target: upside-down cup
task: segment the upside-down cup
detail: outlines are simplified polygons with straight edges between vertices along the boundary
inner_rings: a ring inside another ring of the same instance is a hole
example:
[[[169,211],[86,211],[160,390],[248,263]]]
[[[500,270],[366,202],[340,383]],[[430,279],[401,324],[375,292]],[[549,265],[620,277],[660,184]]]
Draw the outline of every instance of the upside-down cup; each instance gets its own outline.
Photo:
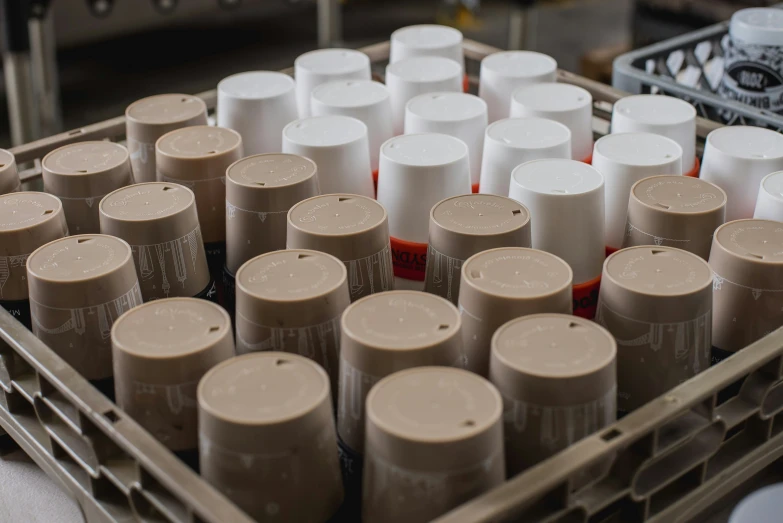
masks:
[[[16,319],[28,328],[32,328],[29,300],[26,261],[30,254],[43,245],[68,235],[68,229],[60,200],[49,194],[37,192],[19,192],[0,196],[0,305],[4,308]]]
[[[420,56],[405,58],[390,64],[386,67],[385,82],[389,91],[392,110],[392,120],[394,134],[398,135],[403,133],[406,108],[407,103],[413,98],[422,94],[438,92],[462,92],[462,66],[453,60],[435,56]]]
[[[489,369],[492,336],[501,325],[517,317],[540,313],[554,313],[571,314],[573,306],[572,288],[573,272],[563,260],[549,253],[527,248],[499,248],[480,252],[467,260],[462,266],[459,305],[462,321],[462,333],[467,359],[467,369],[487,377]]]
[[[453,136],[463,141],[468,146],[472,189],[474,193],[478,192],[485,133],[487,125],[487,105],[482,99],[472,94],[462,93],[440,92],[416,96],[407,103],[404,128],[406,134],[427,133],[439,133]]]
[[[131,416],[146,430],[168,448],[177,452],[196,454],[198,446],[197,397],[196,393],[198,382],[212,367],[234,356],[234,346],[230,319],[226,311],[216,304],[193,298],[170,298],[141,305],[129,311],[116,320],[111,331],[111,340],[117,405]]]
[[[503,442],[503,404],[497,389],[484,378],[463,370],[440,367],[423,367],[395,373],[377,384],[367,398],[367,430],[363,501],[363,520],[372,523],[412,522],[431,521],[469,500],[502,484],[505,478]]]
[[[728,126],[711,131],[707,137],[700,177],[724,190],[728,196],[726,211],[726,221],[750,218],[753,216],[761,180],[768,174],[783,170],[783,137],[780,133],[759,127],[743,126]]]
[[[761,181],[754,212],[753,218],[760,219],[778,221],[783,221],[783,171],[779,171],[765,176]]]
[[[783,325],[783,317],[780,312],[783,308],[783,231],[780,222],[764,220],[749,219],[729,222],[717,229],[714,236],[709,263],[714,272],[712,339],[712,364],[717,363],[765,336]]]
[[[572,160],[534,160],[521,165],[512,172],[509,197],[522,203],[529,209],[532,219],[532,247],[551,253],[563,259],[573,269],[574,314],[590,319],[595,315],[603,263],[605,257],[604,236],[604,178],[593,166]]]
[[[127,144],[130,154],[135,183],[154,182],[156,178],[155,144],[160,137],[169,132],[183,127],[203,125],[207,125],[207,107],[203,100],[195,96],[180,94],[162,94],[141,99],[128,106],[125,113]]]
[[[316,363],[294,354],[269,351],[244,355],[222,362],[207,373],[198,384],[199,454],[202,477],[258,522],[272,520],[306,522],[327,521],[338,510],[343,498],[338,459],[328,375]]]
[[[261,71],[238,73],[224,79],[217,85],[217,126],[232,129],[241,135],[245,155],[252,155],[280,152],[282,145],[282,129],[290,122],[298,119],[298,113],[295,90],[295,82],[290,76],[279,72]]]
[[[425,291],[443,297],[457,305],[458,301],[462,266],[465,261],[478,252],[501,247],[531,247],[530,215],[527,209],[519,202],[500,196],[482,194],[457,196],[441,201],[433,207],[430,214],[427,261],[426,266]]]
[[[296,82],[296,95],[299,117],[303,119],[312,116],[310,103],[312,91],[318,86],[328,82],[342,80],[371,80],[370,58],[365,54],[357,50],[333,48],[334,49],[322,49],[308,52],[296,58],[294,66],[294,74]]]
[[[125,312],[143,303],[130,246],[119,238],[103,235],[77,235],[56,240],[41,247],[28,257],[27,266],[33,333],[79,373],[89,380],[106,380],[112,377],[111,329],[114,322]]]
[[[607,256],[622,247],[631,189],[635,183],[644,178],[659,175],[682,175],[682,150],[676,142],[665,137],[649,133],[619,133],[604,136],[595,142],[592,164],[604,177],[605,199],[605,240]]]
[[[390,96],[386,86],[378,82],[367,80],[342,80],[321,85],[313,90],[311,101],[311,112],[313,116],[335,115],[352,117],[361,121],[367,126],[370,155],[370,161],[374,182],[377,186],[380,146],[394,135],[392,124]]]
[[[567,126],[555,121],[543,118],[529,117],[503,119],[489,125],[486,130],[482,162],[479,192],[504,196],[509,194],[511,173],[518,165],[532,160],[557,158],[564,159],[571,159],[571,133]]]
[[[346,266],[351,302],[371,294],[393,290],[394,281],[387,215],[382,205],[371,198],[350,194],[328,194],[307,199],[293,206],[287,215],[287,249],[308,249],[329,254],[341,260]]]
[[[512,94],[510,117],[528,117],[533,116],[551,119],[559,122],[567,126],[571,132],[572,159],[590,163],[593,147],[592,114],[592,97],[589,92],[580,87],[568,84],[554,83],[540,83],[519,88]]]
[[[368,129],[364,123],[355,118],[344,116],[316,116],[292,122],[283,129],[283,153],[296,154],[313,160],[318,167],[319,186],[322,194],[347,193],[370,197],[374,197],[374,190],[369,150]]]
[[[725,222],[726,194],[718,187],[703,180],[687,177],[667,175],[650,177],[639,181],[632,187],[628,207],[623,248],[645,245],[650,245],[675,247],[695,254],[706,260],[708,260],[715,230]]]
[[[124,146],[110,142],[80,142],[64,146],[51,152],[44,157],[41,163],[43,181],[45,191],[61,199],[70,234],[96,234],[100,232],[98,204],[105,195],[119,188],[132,184],[133,180],[128,150]]]
[[[694,254],[672,247],[640,246],[620,250],[608,257],[605,263],[596,321],[610,332],[617,342],[618,412],[625,415],[691,378],[708,367],[710,360],[712,313],[712,271],[705,261]]]
[[[382,145],[381,152],[377,201],[387,210],[396,288],[422,290],[425,277],[429,214],[435,204],[448,197],[471,193],[469,162],[467,145],[459,139],[441,134],[417,134],[394,137]]]
[[[389,64],[411,57],[440,57],[452,60],[459,64],[463,72],[463,83],[462,88],[464,92],[468,91],[469,84],[467,75],[465,71],[465,62],[462,44],[463,36],[460,31],[452,27],[433,24],[423,24],[400,28],[393,32],[390,39],[390,51]]]
[[[21,190],[21,183],[15,158],[13,154],[6,150],[0,148],[0,195],[18,191]]]
[[[514,319],[500,327],[493,336],[490,369],[490,380],[498,389],[504,401],[504,431],[507,475],[513,476],[533,465],[545,460],[583,438],[612,424],[616,419],[617,388],[616,373],[617,346],[613,337],[607,330],[591,321],[565,314],[537,314]]]
[[[696,154],[696,110],[692,104],[672,96],[652,95],[634,95],[621,98],[614,104],[612,113],[611,128],[612,133],[623,133],[638,132],[651,133],[663,136],[675,141],[682,148],[682,174],[692,177],[698,177],[700,166],[699,160]]]
[[[479,95],[488,105],[489,123],[509,117],[510,112],[511,98],[514,91],[520,87],[540,83],[552,83],[556,81],[557,69],[557,62],[550,56],[540,53],[529,51],[504,51],[491,54],[482,59],[480,69]]]
[[[215,289],[210,277],[198,220],[193,192],[181,185],[171,183],[153,182],[130,186],[116,191],[108,195],[100,202],[101,232],[124,239],[131,247],[144,301],[174,297],[199,297],[215,300]]]

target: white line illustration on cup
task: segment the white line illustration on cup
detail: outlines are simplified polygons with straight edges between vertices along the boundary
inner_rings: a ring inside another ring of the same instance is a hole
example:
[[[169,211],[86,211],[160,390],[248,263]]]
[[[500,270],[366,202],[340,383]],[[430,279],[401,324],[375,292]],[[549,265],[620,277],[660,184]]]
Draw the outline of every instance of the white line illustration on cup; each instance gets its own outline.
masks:
[[[11,269],[21,267],[27,267],[26,266],[26,261],[30,253],[26,254],[9,256],[0,256],[0,298],[3,298],[3,289],[10,277]],[[26,274],[26,268],[25,269]]]
[[[381,378],[366,373],[356,368],[343,358],[341,358],[340,365],[340,376],[339,399],[338,407],[341,419],[352,419],[355,425],[363,420],[364,404],[364,400],[371,389]],[[350,428],[346,427],[349,432]]]
[[[394,281],[393,268],[391,262],[391,248],[389,243],[382,250],[372,255],[360,259],[344,261],[348,272],[350,295],[352,301],[359,297],[364,295],[365,285],[369,285],[369,294],[391,290]],[[377,289],[373,268],[374,265],[378,265],[378,271],[380,278]]]
[[[443,284],[444,274],[445,273],[447,294],[446,298],[450,301],[453,301],[453,290],[454,280],[459,281],[462,266],[465,260],[462,260],[448,256],[436,250],[430,244],[428,255],[428,261],[433,264],[433,284],[439,286]]]
[[[166,385],[156,384],[132,380],[134,393],[136,396],[145,395],[149,395],[157,397],[165,397],[168,410],[171,414],[176,415],[180,414],[184,409],[196,409],[198,404],[196,397],[197,380],[178,384],[170,384]]]
[[[713,291],[720,291],[724,283],[728,283],[737,287],[746,289],[751,291],[753,298],[757,301],[763,293],[779,293],[783,292],[783,289],[760,289],[747,286],[726,279],[713,271],[714,275],[713,284]]]
[[[184,288],[188,275],[186,261],[186,246],[190,256],[194,273],[196,273],[196,264],[199,246],[202,242],[200,228],[199,225],[185,236],[164,243],[147,245],[131,245],[133,257],[142,281],[148,281],[156,278],[156,264],[161,276],[163,293],[168,298],[171,288],[166,271],[165,259],[168,254],[172,257],[176,279]]]
[[[664,241],[671,242],[688,243],[692,240],[688,239],[673,239],[655,235],[642,230],[628,222],[627,227],[626,237],[630,237],[633,231],[635,230],[642,234],[652,238],[656,246],[662,246]]]
[[[288,211],[252,211],[241,208],[236,206],[232,204],[227,201],[226,203],[227,219],[231,220],[236,218],[236,212],[239,211],[251,214],[256,214],[262,223],[267,220],[268,215],[281,215],[279,214],[287,215]]]

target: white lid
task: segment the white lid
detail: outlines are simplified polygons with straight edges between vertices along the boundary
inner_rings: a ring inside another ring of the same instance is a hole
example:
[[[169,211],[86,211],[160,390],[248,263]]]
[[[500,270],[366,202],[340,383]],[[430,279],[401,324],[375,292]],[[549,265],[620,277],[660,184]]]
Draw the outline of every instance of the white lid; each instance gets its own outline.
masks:
[[[707,144],[729,156],[745,159],[757,160],[777,158],[783,157],[783,135],[777,132],[753,126],[725,126],[712,131],[707,138]]]
[[[293,90],[295,85],[294,80],[289,76],[278,72],[262,71],[254,71],[236,74],[223,79],[218,85],[218,90],[230,97],[244,99],[261,99],[272,98]]]
[[[568,112],[578,110],[591,105],[592,98],[589,92],[580,87],[568,84],[558,83],[540,83],[521,87],[513,92],[512,96],[514,101],[525,107],[538,112]]]
[[[468,155],[468,149],[464,142],[454,137],[447,135],[432,133],[413,134],[394,137],[383,144],[381,148],[382,154],[396,163],[411,166],[429,166],[444,165],[456,162]]]
[[[516,167],[512,173],[513,180],[520,186],[537,193],[559,195],[570,195],[587,193],[603,187],[603,177],[596,169],[580,161],[561,159],[542,159],[528,162]]]
[[[606,158],[623,165],[640,166],[647,166],[666,165],[682,156],[682,149],[677,143],[670,139],[656,134],[648,133],[620,133],[606,135],[595,142],[595,152]],[[673,174],[663,172],[659,174]]]
[[[729,519],[729,523],[759,523],[777,521],[783,506],[783,483],[777,483],[760,489],[745,497],[733,510]]]
[[[402,28],[393,32],[391,36],[392,46],[396,43],[410,48],[424,50],[430,50],[441,49],[462,44],[463,36],[459,30],[447,26],[437,25],[415,25]]]
[[[745,44],[779,46],[783,45],[783,10],[774,8],[751,8],[736,11],[731,19],[730,32],[731,37],[740,41]]]
[[[385,86],[381,83],[369,80],[341,80],[321,84],[312,91],[312,98],[328,106],[346,108],[352,108],[370,106],[389,98],[389,93]]]
[[[359,51],[348,49],[322,49],[309,52],[299,56],[295,62],[295,68],[318,74],[344,74],[361,71],[370,67],[370,61],[367,55]]]
[[[557,68],[557,64],[556,60],[549,56],[541,53],[529,51],[506,51],[492,54],[483,59],[481,66],[499,75],[517,78],[533,78],[548,74],[555,72]]]
[[[283,135],[290,141],[307,146],[318,147],[327,147],[343,145],[354,142],[367,135],[367,126],[356,118],[335,115],[306,118],[289,123],[283,130]]]
[[[472,94],[449,92],[437,92],[419,95],[411,99],[405,108],[412,113],[424,119],[432,121],[455,122],[469,120],[487,113],[487,104],[480,98]]]
[[[783,171],[779,171],[770,174],[764,177],[761,182],[762,189],[773,198],[780,201],[783,201]]]
[[[423,56],[419,57],[413,57],[404,59],[391,64],[387,68],[387,74],[395,75],[405,81],[425,83],[443,81],[462,74],[462,70],[460,64],[452,60],[446,58],[431,56]]]
[[[509,147],[523,149],[543,149],[553,147],[570,141],[571,133],[567,126],[552,120],[536,117],[528,117],[526,118],[510,118],[496,121],[487,128],[487,137],[502,143]]]
[[[686,123],[696,119],[696,109],[690,104],[673,96],[655,95],[635,95],[622,98],[615,103],[613,111],[621,114],[625,117],[646,126],[669,126]]]

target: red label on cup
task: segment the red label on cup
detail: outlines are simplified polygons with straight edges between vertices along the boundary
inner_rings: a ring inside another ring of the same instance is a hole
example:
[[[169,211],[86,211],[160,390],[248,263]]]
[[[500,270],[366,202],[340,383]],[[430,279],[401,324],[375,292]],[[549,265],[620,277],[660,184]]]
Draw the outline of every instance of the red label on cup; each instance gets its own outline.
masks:
[[[606,246],[605,249],[605,256],[608,257],[612,254],[620,250],[620,248],[610,247],[611,246]]]
[[[573,286],[573,314],[586,319],[593,319],[596,312],[601,278],[600,276],[595,279],[584,283]]]
[[[428,243],[417,243],[401,240],[391,237],[390,241],[392,253],[393,269],[394,275],[398,277],[416,281],[424,281],[425,277],[426,261]]]
[[[590,165],[592,164],[592,159],[593,155],[592,152],[589,156],[582,160],[582,162],[587,164]]]
[[[698,157],[696,157],[694,163],[693,168],[688,172],[683,174],[686,176],[697,178],[699,177],[700,171],[700,161]]]
[[[469,87],[470,83],[469,82],[469,78],[467,74],[465,74],[463,80],[463,91],[466,93],[470,92],[469,91]]]
[[[475,194],[479,193],[479,183],[475,183],[477,184],[472,184],[472,193]]]

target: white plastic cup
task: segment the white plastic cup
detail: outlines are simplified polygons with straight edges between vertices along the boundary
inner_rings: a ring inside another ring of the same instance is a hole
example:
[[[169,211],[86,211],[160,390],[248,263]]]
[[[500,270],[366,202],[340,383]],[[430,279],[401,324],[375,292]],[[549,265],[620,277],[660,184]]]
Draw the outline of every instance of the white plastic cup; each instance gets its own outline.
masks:
[[[550,56],[540,53],[529,51],[504,51],[491,54],[481,61],[480,72],[479,95],[487,104],[490,123],[508,117],[510,113],[511,98],[514,91],[520,87],[540,83],[551,83],[556,81],[557,69],[557,62]]]
[[[343,116],[321,116],[297,120],[287,125],[282,132],[283,139],[282,152],[306,157],[314,161],[318,168],[318,179],[322,194],[343,193],[356,194],[369,197],[374,197],[374,191],[370,163],[367,126],[362,122],[354,118]]]
[[[246,156],[280,151],[282,146],[282,129],[289,123],[298,118],[294,80],[290,76],[277,72],[255,71],[236,74],[223,79],[218,85],[217,114],[217,126],[236,130],[242,137]]]
[[[674,140],[682,149],[682,174],[698,177],[699,166],[695,151],[696,141],[696,109],[689,103],[671,96],[655,95],[635,95],[622,98],[614,104],[611,123],[611,133],[645,132],[657,134]]]
[[[726,222],[753,217],[761,181],[767,174],[783,170],[783,135],[777,132],[757,127],[745,126],[727,126],[712,131],[707,137],[700,177],[705,180],[718,186],[727,193]]]
[[[604,136],[595,142],[592,164],[604,177],[605,191],[605,223],[606,247],[615,250],[621,247],[624,239],[626,218],[631,189],[635,183],[644,178],[660,175],[682,175],[682,149],[675,141],[660,135],[648,133],[619,133]]]
[[[783,171],[779,171],[765,176],[761,181],[753,218],[758,219],[763,219],[783,222]]]
[[[295,60],[294,71],[296,82],[296,94],[299,117],[304,118],[311,116],[310,104],[312,90],[320,84],[338,80],[371,80],[370,60],[366,54],[356,50],[335,48],[316,50],[301,55]]]
[[[405,134],[436,133],[451,135],[463,141],[468,146],[472,191],[478,192],[485,133],[488,121],[487,104],[480,98],[471,94],[447,92],[421,94],[407,103],[404,128]]]
[[[526,117],[535,116],[555,120],[567,126],[571,132],[572,158],[579,161],[589,162],[593,147],[592,114],[592,96],[583,88],[568,84],[556,83],[542,83],[519,88],[512,94],[510,117]]]
[[[555,121],[543,118],[532,117],[528,118],[509,118],[500,120],[489,125],[486,130],[484,144],[479,193],[508,196],[511,174],[514,168],[523,163],[534,160],[552,158],[571,159],[571,133],[567,126]]]
[[[780,516],[781,509],[783,505],[781,501],[783,497],[783,483],[776,483],[755,491],[743,499],[733,510],[729,518],[728,523],[760,523],[777,521]]]
[[[439,25],[416,25],[404,27],[395,31],[391,34],[390,54],[390,64],[411,57],[432,56],[450,59],[458,63],[464,71],[464,56],[462,47],[463,36],[460,31],[451,27]]]
[[[392,118],[394,133],[398,135],[404,133],[404,123],[406,104],[417,95],[436,92],[462,92],[462,66],[453,60],[435,56],[421,56],[406,58],[389,64],[386,69],[386,85],[389,91],[392,110]]]
[[[390,99],[388,91],[384,85],[378,82],[367,80],[341,80],[320,85],[312,91],[311,110],[313,116],[338,115],[352,117],[361,121],[368,127],[368,137],[370,152],[370,160],[373,176],[376,181],[379,162],[379,153],[381,145],[393,136]]]

